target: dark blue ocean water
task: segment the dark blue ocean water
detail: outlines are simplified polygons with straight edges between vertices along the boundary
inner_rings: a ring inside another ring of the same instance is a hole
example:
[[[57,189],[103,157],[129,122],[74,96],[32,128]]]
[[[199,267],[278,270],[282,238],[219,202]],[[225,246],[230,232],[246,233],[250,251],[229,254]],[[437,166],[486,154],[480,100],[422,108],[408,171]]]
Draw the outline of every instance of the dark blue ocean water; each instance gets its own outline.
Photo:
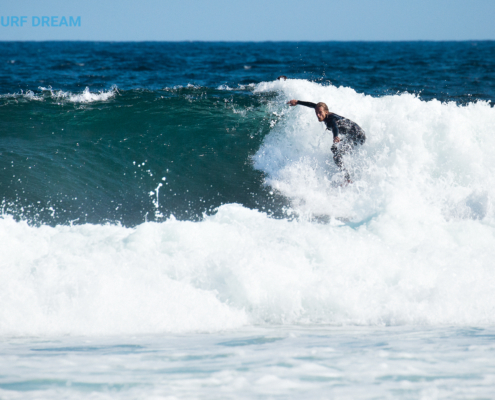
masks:
[[[426,101],[434,99],[464,105],[481,100],[495,104],[495,42],[293,43],[196,43],[0,42],[0,198],[5,212],[34,223],[54,224],[119,222],[129,227],[147,220],[159,220],[173,214],[177,219],[198,220],[225,203],[239,203],[247,207],[262,210],[276,217],[283,217],[287,200],[264,184],[264,173],[253,167],[252,158],[270,129],[273,102],[277,101],[277,93],[255,93],[252,85],[275,80],[280,75],[327,85],[349,87],[359,93],[379,97],[409,92]]]

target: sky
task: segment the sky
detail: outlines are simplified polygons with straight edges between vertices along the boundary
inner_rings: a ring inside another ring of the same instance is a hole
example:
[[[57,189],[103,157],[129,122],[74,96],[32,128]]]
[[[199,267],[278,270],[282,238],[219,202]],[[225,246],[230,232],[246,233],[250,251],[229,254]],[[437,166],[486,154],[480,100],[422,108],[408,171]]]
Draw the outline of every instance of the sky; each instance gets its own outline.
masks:
[[[0,0],[3,4],[0,8],[0,40],[76,40],[99,41],[380,41],[425,40],[495,40],[495,0],[317,0],[94,0]]]

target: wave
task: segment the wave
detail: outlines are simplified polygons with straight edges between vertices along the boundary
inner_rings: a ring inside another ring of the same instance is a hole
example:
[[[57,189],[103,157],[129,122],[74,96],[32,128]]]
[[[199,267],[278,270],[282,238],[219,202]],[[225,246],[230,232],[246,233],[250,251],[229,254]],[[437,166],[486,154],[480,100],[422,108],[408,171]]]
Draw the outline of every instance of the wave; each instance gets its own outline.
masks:
[[[76,335],[222,331],[248,325],[288,324],[478,326],[495,324],[495,296],[493,292],[495,247],[494,190],[495,109],[482,100],[464,106],[432,100],[427,102],[409,93],[374,98],[350,89],[291,79],[258,84],[247,94],[224,90],[189,88],[173,89],[171,100],[164,107],[166,91],[149,93],[125,92],[115,97],[115,105],[106,104],[117,121],[122,117],[119,106],[145,112],[147,126],[182,125],[193,117],[194,123],[179,131],[175,142],[169,142],[170,136],[142,133],[132,137],[126,130],[105,155],[123,150],[116,143],[134,140],[129,147],[141,154],[167,142],[180,157],[163,158],[160,152],[138,158],[128,156],[129,170],[120,171],[150,179],[139,189],[153,200],[149,210],[164,211],[168,204],[167,190],[188,193],[199,201],[209,185],[233,196],[211,205],[211,211],[194,218],[176,218],[166,213],[155,221],[120,226],[117,218],[105,223],[47,224],[42,221],[38,227],[5,214],[0,219],[0,302],[0,335],[72,334]],[[367,143],[345,160],[353,176],[354,184],[341,188],[337,169],[328,154],[332,139],[310,109],[285,105],[290,98],[326,102],[330,109],[359,123],[367,133]],[[208,153],[191,154],[209,144],[212,151],[208,164],[193,164]],[[253,175],[257,180],[258,206],[246,201],[253,189]],[[206,209],[185,203],[185,211],[200,211]],[[110,130],[108,136],[99,131],[106,145],[116,130]],[[224,164],[211,164],[223,154],[228,154]],[[99,166],[105,173],[116,167],[111,163]],[[284,211],[275,219],[269,208]],[[86,114],[90,121],[103,113]],[[96,166],[86,177],[98,176]],[[181,168],[177,171],[169,161],[176,161]],[[117,180],[114,189],[117,194],[122,181]],[[73,220],[78,210],[67,213]],[[262,125],[261,135],[252,135]]]

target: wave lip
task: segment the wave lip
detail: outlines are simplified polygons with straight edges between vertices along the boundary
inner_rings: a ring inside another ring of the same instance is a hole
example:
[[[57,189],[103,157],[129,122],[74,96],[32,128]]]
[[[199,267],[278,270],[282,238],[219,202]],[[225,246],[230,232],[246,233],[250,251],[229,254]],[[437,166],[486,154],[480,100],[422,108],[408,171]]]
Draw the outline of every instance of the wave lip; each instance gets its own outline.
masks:
[[[21,90],[20,93],[15,93],[11,94],[9,93],[0,95],[0,99],[8,99],[6,100],[13,99],[18,99],[20,98],[28,100],[38,101],[42,101],[45,99],[39,94],[37,94],[30,90],[28,90],[25,92]]]
[[[70,102],[77,103],[89,103],[99,101],[106,101],[111,98],[118,94],[118,88],[114,85],[110,90],[106,91],[100,91],[96,93],[90,91],[89,87],[86,87],[82,93],[76,93],[68,92],[61,90],[54,90],[50,87],[48,88],[40,87],[38,88],[44,92],[50,92],[50,97],[56,100],[66,100]]]
[[[20,93],[7,94],[0,95],[0,99],[15,99],[22,98],[26,100],[39,101],[43,101],[48,98],[58,101],[63,100],[75,103],[88,103],[100,101],[106,101],[116,96],[119,92],[117,86],[114,86],[107,91],[103,90],[96,93],[90,91],[89,87],[86,87],[82,93],[74,93],[67,91],[59,90],[55,90],[51,87],[46,88],[44,87],[39,87],[40,93],[36,93],[30,90],[25,92],[21,91]]]

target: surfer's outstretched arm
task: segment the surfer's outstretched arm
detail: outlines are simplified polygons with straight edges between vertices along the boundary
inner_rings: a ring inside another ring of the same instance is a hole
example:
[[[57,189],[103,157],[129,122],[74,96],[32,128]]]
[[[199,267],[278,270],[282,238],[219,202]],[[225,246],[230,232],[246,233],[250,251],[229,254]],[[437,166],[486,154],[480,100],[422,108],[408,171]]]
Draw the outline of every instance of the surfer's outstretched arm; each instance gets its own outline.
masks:
[[[290,106],[302,105],[311,108],[315,109],[317,105],[316,103],[308,102],[297,100],[290,100],[287,104],[292,105]]]

